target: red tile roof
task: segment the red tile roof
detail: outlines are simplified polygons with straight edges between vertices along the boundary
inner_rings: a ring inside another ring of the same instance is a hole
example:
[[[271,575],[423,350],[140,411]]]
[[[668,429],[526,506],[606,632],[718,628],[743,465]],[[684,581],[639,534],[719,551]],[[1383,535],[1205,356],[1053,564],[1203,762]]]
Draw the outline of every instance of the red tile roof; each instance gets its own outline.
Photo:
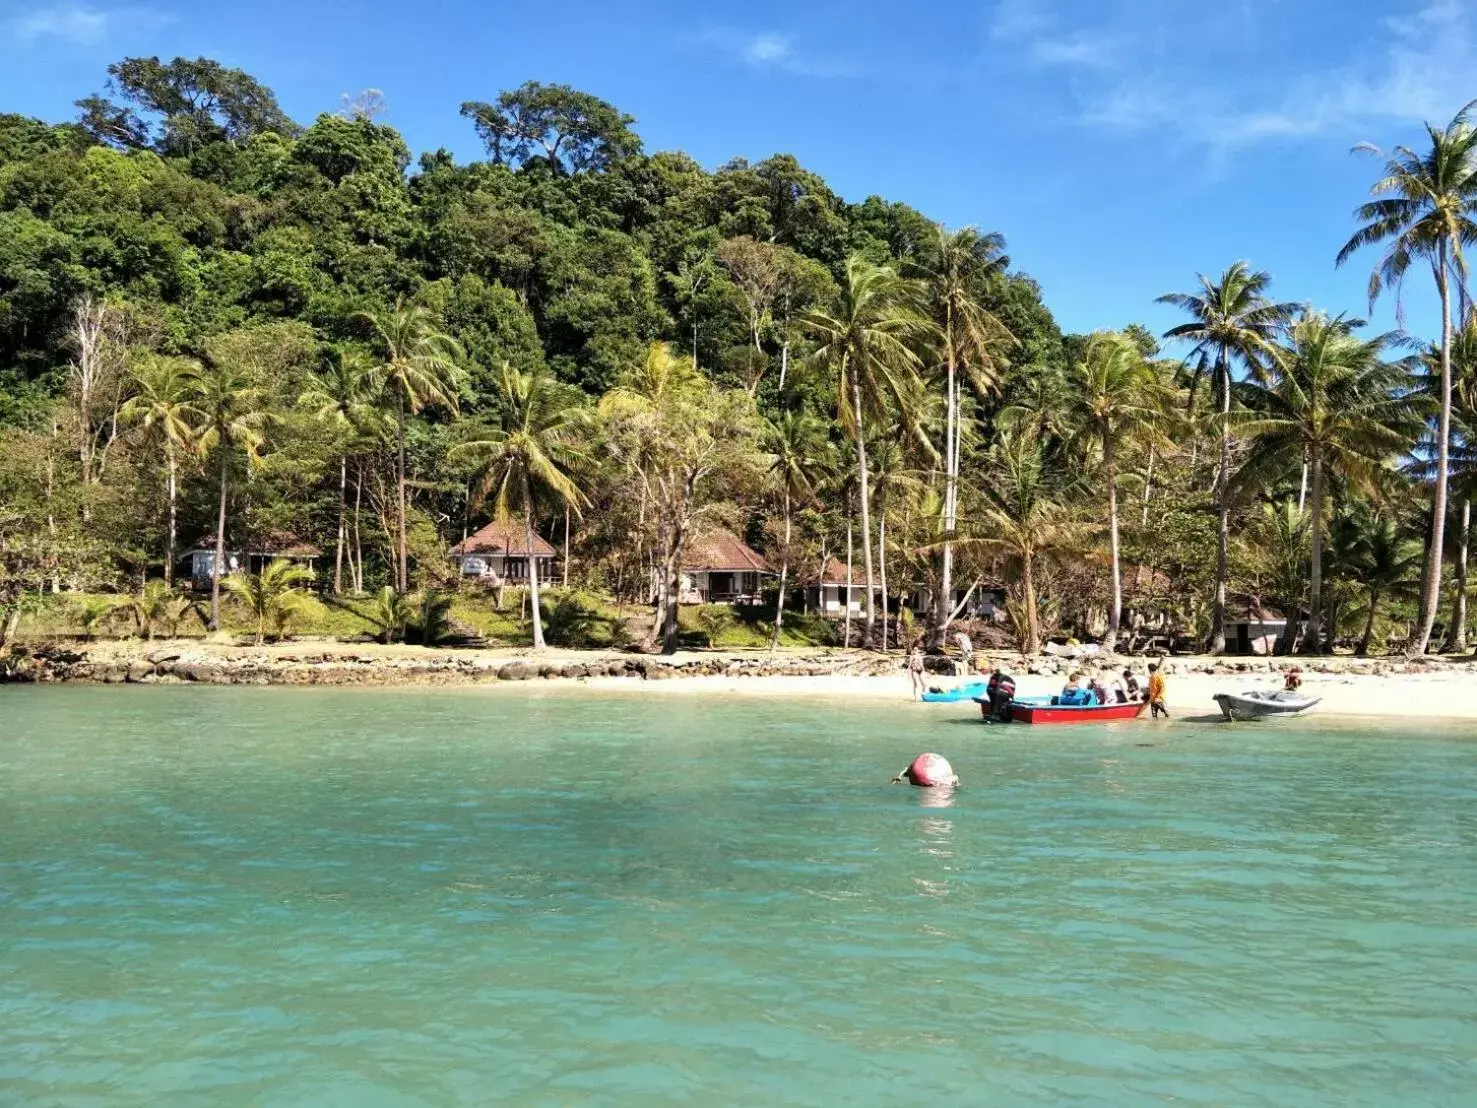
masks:
[[[712,530],[689,541],[682,567],[684,571],[727,571],[775,573],[763,557],[731,532],[724,530]]]
[[[520,519],[510,518],[500,521],[495,519],[460,543],[452,547],[450,552],[453,556],[478,553],[501,554],[518,557],[528,556],[525,522]],[[533,537],[533,551],[536,556],[553,557],[557,553],[553,547],[534,532]]]
[[[832,557],[828,557],[820,575],[820,581],[825,584],[834,584],[843,586],[847,584],[847,569],[845,561]],[[865,570],[858,559],[852,566],[851,581],[852,586],[865,588]]]

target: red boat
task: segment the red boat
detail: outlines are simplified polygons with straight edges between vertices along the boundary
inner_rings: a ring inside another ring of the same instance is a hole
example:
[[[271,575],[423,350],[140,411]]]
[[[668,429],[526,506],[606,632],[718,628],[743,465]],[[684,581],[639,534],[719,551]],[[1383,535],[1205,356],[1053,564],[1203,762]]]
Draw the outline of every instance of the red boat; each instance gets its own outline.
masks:
[[[1050,698],[1016,699],[1012,704],[1012,718],[1015,723],[1036,724],[1086,724],[1135,719],[1147,709],[1148,704],[1144,701],[1083,706],[1067,706],[1050,704]],[[988,701],[980,700],[983,719],[990,720],[990,708]]]

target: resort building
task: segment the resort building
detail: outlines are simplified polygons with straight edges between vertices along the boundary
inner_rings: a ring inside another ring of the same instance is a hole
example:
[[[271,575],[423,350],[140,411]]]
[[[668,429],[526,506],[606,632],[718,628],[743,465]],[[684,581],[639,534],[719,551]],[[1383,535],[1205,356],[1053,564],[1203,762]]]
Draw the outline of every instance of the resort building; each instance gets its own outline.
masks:
[[[511,517],[505,520],[494,520],[453,547],[449,553],[463,579],[478,580],[495,585],[526,583],[530,577],[530,560],[535,567],[540,584],[553,584],[556,550],[535,532],[532,536],[532,550],[530,554],[527,529],[523,520]]]
[[[303,566],[316,574],[316,560],[324,555],[317,546],[299,541],[293,536],[282,534],[267,535],[244,550],[227,548],[224,552],[223,576],[238,572],[259,573],[274,560],[284,559]],[[216,552],[214,540],[202,539],[181,553],[179,560],[185,568],[187,575],[198,588],[209,588],[216,573]]]
[[[777,579],[777,574],[763,556],[730,531],[715,528],[689,541],[683,564],[680,602],[685,603],[760,603],[763,599],[763,586]]]
[[[828,556],[819,575],[817,583],[800,590],[799,607],[804,611],[839,618],[864,615],[866,593],[865,572],[859,564],[852,565],[849,580],[846,562]],[[882,590],[874,585],[874,609],[880,613],[882,605]]]

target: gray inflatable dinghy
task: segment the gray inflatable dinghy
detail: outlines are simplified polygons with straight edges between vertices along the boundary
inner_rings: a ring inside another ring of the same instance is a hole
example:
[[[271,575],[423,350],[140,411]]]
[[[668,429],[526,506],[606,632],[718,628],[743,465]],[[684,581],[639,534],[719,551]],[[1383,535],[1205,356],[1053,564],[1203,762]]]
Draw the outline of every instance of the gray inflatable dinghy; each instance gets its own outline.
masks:
[[[1321,698],[1311,697],[1298,692],[1258,690],[1251,690],[1240,694],[1216,694],[1214,698],[1228,720],[1259,718],[1267,716],[1295,715],[1310,709],[1320,702]]]

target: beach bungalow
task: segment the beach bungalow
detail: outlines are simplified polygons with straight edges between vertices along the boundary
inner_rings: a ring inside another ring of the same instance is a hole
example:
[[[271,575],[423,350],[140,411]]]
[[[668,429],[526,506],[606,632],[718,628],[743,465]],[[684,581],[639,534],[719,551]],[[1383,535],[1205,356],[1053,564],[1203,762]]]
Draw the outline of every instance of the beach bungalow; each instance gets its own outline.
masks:
[[[1270,609],[1247,608],[1228,611],[1225,629],[1227,654],[1270,656],[1275,653],[1277,644],[1287,627],[1287,618]],[[1301,620],[1294,634],[1301,635],[1305,629]]]
[[[998,582],[982,582],[971,590],[968,585],[953,587],[952,592],[951,611],[959,610],[957,619],[966,621],[975,620],[990,622],[1002,622],[1007,618],[1005,606],[1005,587]],[[931,594],[923,584],[919,583],[907,599],[906,605],[916,617],[927,618],[931,610]]]
[[[527,529],[522,519],[510,518],[502,521],[494,520],[453,547],[449,553],[463,580],[483,581],[495,585],[526,583],[529,579],[530,560],[535,567],[540,585],[553,584],[556,550],[534,531],[532,539],[532,558],[529,549]]]
[[[224,574],[228,575],[240,571],[259,573],[275,559],[284,559],[303,566],[316,574],[316,560],[324,555],[321,549],[287,534],[275,533],[263,537],[243,550],[227,548],[224,553]],[[183,552],[179,557],[187,575],[197,588],[209,588],[215,575],[216,551],[214,541],[203,538]]]
[[[713,529],[689,541],[682,569],[682,586],[680,599],[682,603],[760,603],[764,585],[778,576],[763,556],[729,530]]]
[[[797,606],[803,610],[839,619],[847,615],[858,616],[864,614],[866,590],[864,569],[858,564],[852,565],[849,583],[846,562],[828,556],[821,570],[817,583],[800,590]],[[874,588],[874,609],[880,612],[882,604],[882,593],[880,588]]]

